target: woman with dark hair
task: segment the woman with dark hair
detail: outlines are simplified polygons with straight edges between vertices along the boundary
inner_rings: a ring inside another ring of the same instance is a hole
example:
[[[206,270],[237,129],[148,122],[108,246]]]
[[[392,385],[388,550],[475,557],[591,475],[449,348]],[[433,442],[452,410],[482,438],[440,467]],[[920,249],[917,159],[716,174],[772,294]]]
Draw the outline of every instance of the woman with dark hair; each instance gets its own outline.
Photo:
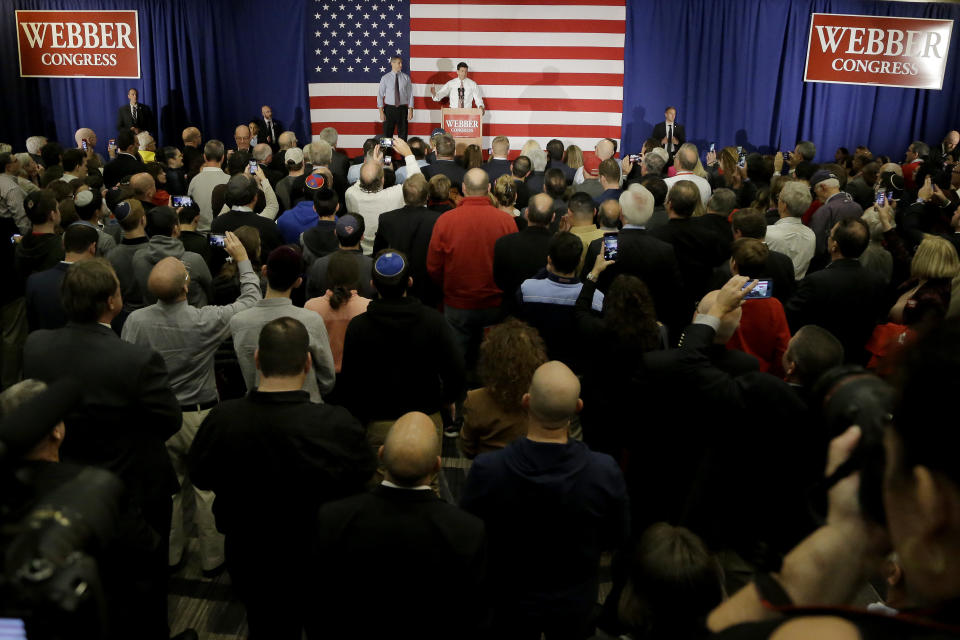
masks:
[[[168,146],[160,149],[156,156],[156,159],[164,169],[166,176],[167,191],[173,195],[186,195],[187,191],[187,186],[184,168],[183,167],[183,155],[181,151],[175,147]]]
[[[527,416],[521,404],[522,397],[528,390],[534,373],[539,366],[547,361],[546,347],[537,330],[522,321],[511,318],[491,329],[481,344],[478,368],[484,387],[469,391],[464,404],[464,420],[460,435],[460,448],[466,457],[473,458],[478,454],[503,448],[514,440],[526,434]]]
[[[154,161],[146,163],[146,171],[154,180],[156,191],[152,199],[152,203],[157,206],[165,206],[170,204],[170,193],[167,189],[166,178],[166,174],[160,163]]]
[[[473,168],[482,168],[483,164],[483,159],[482,152],[479,146],[475,144],[470,144],[465,148],[461,162],[465,170],[469,170]]]
[[[347,326],[354,317],[366,311],[371,300],[357,294],[357,287],[360,276],[358,261],[350,253],[338,251],[332,254],[327,266],[326,280],[329,287],[321,297],[313,298],[306,302],[304,308],[318,313],[323,319],[327,331],[337,373],[341,372],[344,341]]]
[[[722,602],[725,596],[723,571],[719,563],[698,536],[687,529],[660,522],[650,526],[637,541],[628,556],[619,558],[629,565],[623,567],[625,583],[621,588],[616,584],[610,594],[605,609],[616,604],[618,627],[616,632],[633,640],[660,639],[691,640],[708,636],[705,621],[711,610]],[[614,632],[601,622],[601,627],[608,633]]]

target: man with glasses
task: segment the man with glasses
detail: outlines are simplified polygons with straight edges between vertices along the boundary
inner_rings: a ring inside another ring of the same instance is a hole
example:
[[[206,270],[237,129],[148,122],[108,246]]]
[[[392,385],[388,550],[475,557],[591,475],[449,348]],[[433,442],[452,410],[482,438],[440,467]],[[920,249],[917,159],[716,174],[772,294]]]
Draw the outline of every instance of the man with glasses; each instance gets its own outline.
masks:
[[[238,300],[231,305],[195,307],[188,304],[191,276],[184,261],[172,256],[164,257],[150,271],[146,289],[157,302],[131,314],[124,325],[121,337],[128,342],[148,346],[160,353],[165,362],[171,385],[182,410],[182,426],[166,443],[181,489],[174,497],[168,561],[172,567],[181,562],[186,543],[183,524],[183,497],[192,491],[196,500],[195,520],[199,533],[202,570],[209,576],[217,575],[224,561],[223,537],[217,530],[212,512],[213,494],[193,488],[186,472],[186,456],[197,430],[211,408],[219,402],[214,370],[214,356],[221,343],[230,336],[230,320],[235,314],[256,304],[261,298],[259,278],[253,269],[244,246],[231,231],[225,232],[225,249],[238,268],[241,292]]]

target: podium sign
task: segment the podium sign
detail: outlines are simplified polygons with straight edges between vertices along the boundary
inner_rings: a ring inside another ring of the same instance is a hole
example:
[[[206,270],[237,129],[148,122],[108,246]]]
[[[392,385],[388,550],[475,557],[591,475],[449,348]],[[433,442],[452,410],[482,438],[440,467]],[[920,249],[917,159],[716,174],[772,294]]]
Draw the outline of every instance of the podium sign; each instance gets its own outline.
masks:
[[[441,110],[441,127],[456,140],[456,154],[462,154],[465,147],[471,144],[477,144],[482,150],[482,114],[480,110],[475,108],[446,108]]]

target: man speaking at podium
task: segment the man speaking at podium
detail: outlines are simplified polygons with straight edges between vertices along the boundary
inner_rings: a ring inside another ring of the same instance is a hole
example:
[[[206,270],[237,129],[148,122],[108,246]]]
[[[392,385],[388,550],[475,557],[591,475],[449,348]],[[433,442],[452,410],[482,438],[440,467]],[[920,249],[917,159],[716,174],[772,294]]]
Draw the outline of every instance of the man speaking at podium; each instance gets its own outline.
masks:
[[[476,82],[466,77],[468,72],[468,64],[460,61],[457,66],[458,77],[449,81],[438,91],[435,85],[431,85],[431,92],[434,101],[440,101],[449,95],[450,108],[471,108],[475,105],[481,110],[481,114],[486,113],[479,87]]]

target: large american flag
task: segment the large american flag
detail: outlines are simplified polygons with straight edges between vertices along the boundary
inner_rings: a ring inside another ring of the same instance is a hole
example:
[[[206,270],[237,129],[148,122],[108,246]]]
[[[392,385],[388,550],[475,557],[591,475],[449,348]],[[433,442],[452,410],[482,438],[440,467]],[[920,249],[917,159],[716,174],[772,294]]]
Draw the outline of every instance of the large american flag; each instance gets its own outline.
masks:
[[[439,124],[441,103],[432,101],[429,89],[456,76],[455,67],[460,60],[469,63],[471,77],[479,84],[487,110],[484,120],[484,149],[497,134],[509,137],[513,154],[531,137],[543,145],[554,136],[591,154],[597,140],[608,137],[619,141],[621,130],[625,12],[624,0],[551,0],[546,4],[532,0],[475,0],[452,2],[447,0],[317,0],[309,4],[305,35],[312,130],[314,137],[325,127],[334,126],[339,134],[338,147],[355,153],[366,139],[383,132],[376,107],[376,94],[380,77],[390,70],[389,57],[400,54],[414,84],[415,110],[408,134],[426,137]]]

